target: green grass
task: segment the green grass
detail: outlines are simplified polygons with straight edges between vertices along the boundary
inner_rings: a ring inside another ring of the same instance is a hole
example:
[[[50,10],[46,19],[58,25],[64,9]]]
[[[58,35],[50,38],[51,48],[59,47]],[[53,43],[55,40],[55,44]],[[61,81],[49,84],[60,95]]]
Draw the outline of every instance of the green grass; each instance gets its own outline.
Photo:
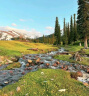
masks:
[[[83,49],[85,53],[85,54],[89,55],[89,48],[87,49]]]
[[[70,52],[76,52],[80,50],[82,50],[80,49],[84,47],[83,46],[73,45],[67,45],[69,46],[65,46],[64,49],[68,50]]]
[[[13,41],[0,41],[0,55],[3,56],[21,56],[21,53],[26,54],[34,54],[45,53],[49,50],[53,50],[58,49],[58,48],[51,45],[44,44],[38,43],[31,43],[27,42]],[[38,48],[39,50],[39,51],[38,51],[26,50],[31,48]],[[41,51],[40,50],[41,49],[43,49],[43,52]]]
[[[11,93],[13,94],[12,96],[89,96],[89,89],[85,87],[82,83],[74,79],[72,79],[70,78],[70,74],[71,73],[60,70],[46,69],[45,69],[41,69],[35,72],[28,73],[28,74],[22,77],[22,79],[21,79],[16,83],[12,85],[9,85],[5,87],[1,90],[0,91],[0,96],[11,96]],[[17,92],[16,89],[19,86],[21,88],[20,92]],[[61,89],[66,89],[66,91],[64,92],[58,92],[60,91],[57,91]],[[44,75],[41,74],[41,72],[44,72]],[[55,80],[50,80],[53,79]],[[43,82],[46,81],[48,82]],[[27,94],[29,95],[26,95]]]
[[[89,67],[89,58],[84,57],[80,57],[82,58],[82,61],[76,61],[72,59],[69,58],[73,55],[57,55],[53,57],[56,59],[57,59],[70,62],[72,63],[76,63],[84,65],[88,65]]]
[[[5,68],[2,70],[9,70],[15,68],[20,68],[21,66],[22,65],[18,62],[14,62],[16,63],[10,64]]]

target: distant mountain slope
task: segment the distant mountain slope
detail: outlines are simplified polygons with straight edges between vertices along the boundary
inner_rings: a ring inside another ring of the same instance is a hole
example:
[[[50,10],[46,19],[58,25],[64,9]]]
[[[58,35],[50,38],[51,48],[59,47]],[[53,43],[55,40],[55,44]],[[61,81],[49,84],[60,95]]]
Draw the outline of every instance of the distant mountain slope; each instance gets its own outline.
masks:
[[[11,31],[0,31],[0,40],[12,40],[10,39],[18,37],[22,38],[26,38],[27,36],[24,34],[18,33],[20,32],[16,32],[13,30]]]

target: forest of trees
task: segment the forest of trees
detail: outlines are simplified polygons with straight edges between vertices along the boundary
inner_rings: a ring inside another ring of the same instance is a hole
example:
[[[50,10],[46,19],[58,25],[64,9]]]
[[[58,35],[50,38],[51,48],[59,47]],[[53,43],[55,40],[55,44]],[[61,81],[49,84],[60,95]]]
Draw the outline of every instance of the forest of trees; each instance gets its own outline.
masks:
[[[36,42],[46,43],[50,44],[61,45],[59,44],[63,45],[62,44],[64,45],[73,44],[77,41],[84,42],[84,48],[88,48],[87,39],[88,41],[89,33],[89,0],[78,0],[78,6],[77,17],[76,14],[70,16],[70,22],[66,22],[66,20],[64,17],[63,26],[63,31],[61,30],[60,25],[58,20],[58,16],[57,18],[56,16],[55,27],[54,33],[48,36],[44,36],[43,34],[43,37],[36,39]]]

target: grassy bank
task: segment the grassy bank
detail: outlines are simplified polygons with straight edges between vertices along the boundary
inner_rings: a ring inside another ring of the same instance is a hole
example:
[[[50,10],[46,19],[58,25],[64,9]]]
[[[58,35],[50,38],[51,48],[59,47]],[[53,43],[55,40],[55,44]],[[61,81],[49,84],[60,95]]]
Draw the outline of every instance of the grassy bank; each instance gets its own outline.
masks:
[[[45,52],[57,49],[58,48],[51,45],[49,45],[38,43],[32,43],[26,42],[12,41],[0,41],[0,55],[5,56],[19,56],[22,54],[20,53],[27,54],[34,54],[45,53]],[[37,48],[40,50],[38,51],[26,50],[31,48]],[[44,51],[39,51],[42,49]]]
[[[70,78],[70,74],[71,73],[60,70],[46,69],[45,69],[42,69],[38,70],[39,71],[29,73],[23,77],[21,78],[23,79],[19,80],[20,81],[12,85],[9,85],[5,87],[1,90],[0,91],[0,96],[12,96],[10,95],[15,96],[88,96],[89,94],[89,89],[85,87],[82,83],[77,81],[78,80],[72,79]],[[59,90],[61,89],[66,89],[66,91],[64,92],[60,92]],[[18,86],[20,89],[18,92],[16,89]]]

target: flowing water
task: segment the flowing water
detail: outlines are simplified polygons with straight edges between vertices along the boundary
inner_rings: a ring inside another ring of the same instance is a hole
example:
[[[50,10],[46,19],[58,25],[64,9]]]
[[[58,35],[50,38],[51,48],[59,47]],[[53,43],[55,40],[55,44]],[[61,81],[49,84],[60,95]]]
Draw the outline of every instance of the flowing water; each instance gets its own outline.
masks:
[[[18,62],[20,62],[22,66],[20,68],[16,68],[9,70],[1,70],[7,66],[8,65],[4,65],[0,67],[0,89],[1,89],[5,86],[9,84],[12,84],[18,81],[19,79],[20,78],[29,72],[37,71],[39,68],[43,68],[58,69],[63,69],[63,66],[67,71],[74,72],[81,71],[83,73],[83,77],[78,77],[78,80],[82,82],[89,82],[89,74],[87,73],[86,72],[86,68],[88,68],[88,66],[81,65],[67,62],[68,61],[57,60],[52,57],[55,55],[60,53],[67,52],[62,48],[57,51],[53,51],[49,53],[45,54],[28,54],[21,58],[20,58]],[[40,65],[38,62],[37,64],[33,66],[31,65],[28,67],[26,67],[27,62],[28,63],[27,61],[29,60],[36,61],[39,57],[40,59]],[[61,63],[56,66],[53,66],[54,63],[55,65],[55,61],[56,62],[58,61]],[[49,66],[46,65],[48,62]]]

